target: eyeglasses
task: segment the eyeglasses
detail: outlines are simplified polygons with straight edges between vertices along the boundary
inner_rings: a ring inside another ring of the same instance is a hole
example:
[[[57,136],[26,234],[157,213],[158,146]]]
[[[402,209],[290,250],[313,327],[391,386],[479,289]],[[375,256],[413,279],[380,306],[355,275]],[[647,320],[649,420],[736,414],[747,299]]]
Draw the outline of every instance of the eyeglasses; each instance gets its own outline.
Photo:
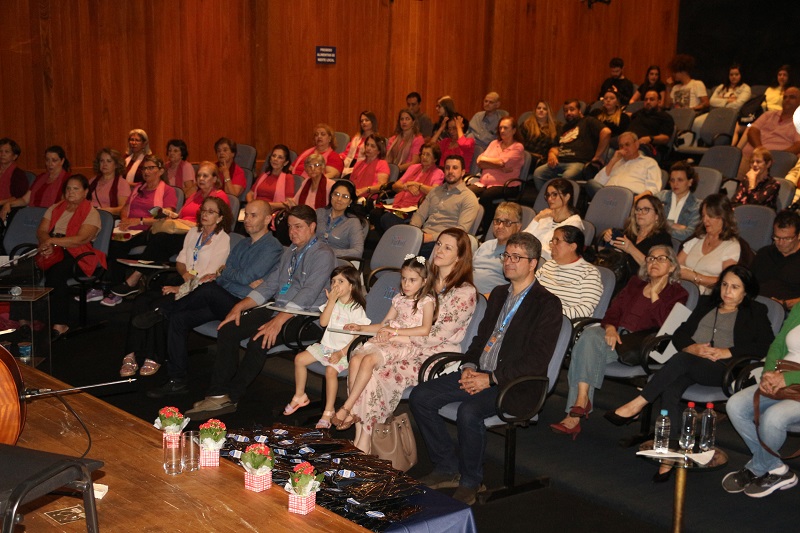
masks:
[[[307,167],[314,168],[316,168],[324,166],[324,164],[322,163],[312,163],[308,165],[307,166]]]
[[[496,226],[501,226],[501,225],[507,228],[510,227],[515,224],[519,224],[521,222],[508,220],[500,219],[494,219],[492,223]]]
[[[531,260],[531,258],[518,255],[519,254],[510,254],[503,252],[505,253],[500,254],[500,259],[504,262],[508,260],[514,264],[518,263],[522,259]]]
[[[332,195],[333,197],[340,198],[346,200],[350,200],[350,198],[351,198],[349,194],[345,193],[334,192]]]
[[[208,209],[204,209],[206,208],[202,209],[201,208],[201,213],[206,214],[216,214],[216,215],[220,214],[220,212],[216,210]]]
[[[545,199],[554,198],[560,197],[560,193],[558,192],[550,192],[545,194]]]
[[[651,207],[638,207],[634,210],[636,214],[646,214],[650,213],[654,209]]]
[[[565,240],[557,237],[553,237],[549,242],[549,244],[554,245],[556,245],[562,242],[566,242]]]
[[[155,166],[143,166],[142,168],[143,172],[147,172],[157,170],[161,167]]]
[[[661,264],[669,263],[670,259],[667,255],[663,255],[661,256],[647,256],[646,259],[647,263],[651,264],[657,262]]]
[[[773,236],[772,239],[775,242],[789,242],[793,240],[797,239],[797,235],[793,235],[795,236],[787,237],[781,237]]]

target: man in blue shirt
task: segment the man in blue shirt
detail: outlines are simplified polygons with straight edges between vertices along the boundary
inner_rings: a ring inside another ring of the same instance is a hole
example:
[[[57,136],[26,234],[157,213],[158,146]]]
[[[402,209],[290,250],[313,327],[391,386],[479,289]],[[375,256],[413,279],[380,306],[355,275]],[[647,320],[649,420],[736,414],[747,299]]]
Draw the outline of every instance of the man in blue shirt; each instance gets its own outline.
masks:
[[[283,247],[267,230],[272,211],[268,203],[258,200],[246,204],[244,226],[249,236],[237,244],[229,254],[223,271],[219,276],[209,275],[203,284],[183,298],[163,309],[147,313],[134,318],[134,326],[147,329],[163,318],[169,318],[167,339],[169,381],[164,385],[147,392],[148,397],[160,398],[169,395],[187,393],[188,361],[187,339],[192,329],[209,321],[224,319],[233,307],[253,289],[260,285],[277,264],[283,252]]]

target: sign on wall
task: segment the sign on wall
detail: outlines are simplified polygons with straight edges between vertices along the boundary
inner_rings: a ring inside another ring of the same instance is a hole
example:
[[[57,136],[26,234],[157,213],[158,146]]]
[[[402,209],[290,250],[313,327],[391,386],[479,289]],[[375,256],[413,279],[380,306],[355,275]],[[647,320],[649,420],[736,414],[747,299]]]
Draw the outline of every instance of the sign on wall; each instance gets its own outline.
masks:
[[[336,64],[336,47],[324,46],[316,46],[316,64]]]

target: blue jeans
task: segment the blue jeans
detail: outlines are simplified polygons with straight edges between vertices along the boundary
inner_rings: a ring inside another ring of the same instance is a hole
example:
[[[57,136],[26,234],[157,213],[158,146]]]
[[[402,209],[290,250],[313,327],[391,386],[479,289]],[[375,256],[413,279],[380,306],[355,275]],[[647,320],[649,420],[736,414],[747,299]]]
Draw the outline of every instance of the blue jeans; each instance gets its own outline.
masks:
[[[560,163],[553,168],[546,164],[540,165],[534,172],[534,182],[537,190],[541,191],[545,184],[548,180],[560,177],[567,179],[576,179],[580,177],[586,164],[577,161],[573,163]]]
[[[458,471],[461,475],[460,485],[475,489],[480,486],[483,476],[483,461],[486,444],[486,430],[483,420],[496,414],[495,404],[498,393],[498,387],[490,387],[473,396],[459,388],[460,371],[418,385],[412,390],[409,401],[410,407],[427,448],[431,460],[437,471],[450,474]],[[457,420],[457,430],[458,452],[445,426],[446,420],[437,413],[440,408],[452,402],[462,402],[458,409]]]
[[[754,385],[735,394],[728,401],[726,410],[731,422],[754,456],[745,466],[758,477],[783,465],[782,460],[767,452],[759,443],[754,422],[754,415],[753,396],[758,386]],[[763,442],[773,450],[778,453],[786,438],[786,427],[791,424],[800,422],[800,402],[789,400],[780,401],[761,396],[760,401],[760,416],[759,433]]]
[[[618,360],[618,355],[616,351],[611,349],[605,341],[605,327],[588,327],[583,332],[573,348],[568,373],[569,390],[565,412],[569,412],[571,406],[575,405],[578,392],[578,383],[587,383],[589,386],[588,397],[593,404],[593,396],[595,389],[600,389],[603,383],[606,365],[611,362]]]

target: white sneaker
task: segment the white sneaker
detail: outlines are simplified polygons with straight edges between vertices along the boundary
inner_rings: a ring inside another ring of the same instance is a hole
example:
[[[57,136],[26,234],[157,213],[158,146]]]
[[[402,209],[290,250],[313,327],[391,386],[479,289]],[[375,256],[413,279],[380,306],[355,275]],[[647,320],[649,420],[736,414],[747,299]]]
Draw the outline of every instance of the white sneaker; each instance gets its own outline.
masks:
[[[114,294],[112,294],[106,297],[99,303],[104,306],[113,307],[119,304],[123,301],[123,298],[118,296]]]

